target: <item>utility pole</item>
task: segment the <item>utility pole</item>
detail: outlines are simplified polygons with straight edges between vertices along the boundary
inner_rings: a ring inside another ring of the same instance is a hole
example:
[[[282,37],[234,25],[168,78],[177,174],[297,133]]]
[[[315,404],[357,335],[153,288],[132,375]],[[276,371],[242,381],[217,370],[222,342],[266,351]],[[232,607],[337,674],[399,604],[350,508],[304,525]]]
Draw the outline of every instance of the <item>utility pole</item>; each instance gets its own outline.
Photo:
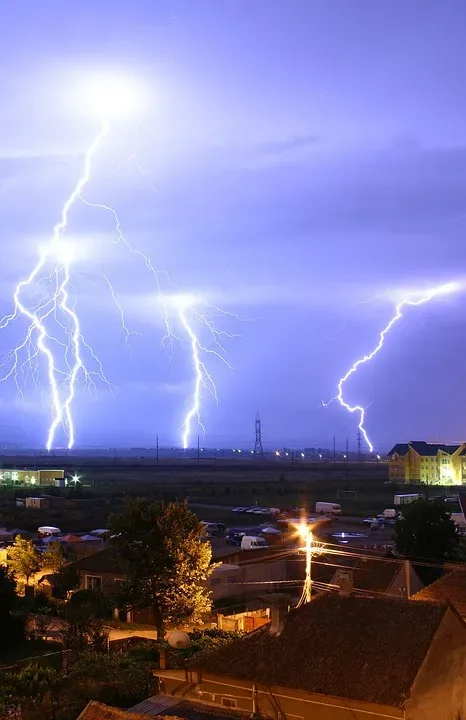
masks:
[[[159,460],[159,437],[157,433],[156,440],[156,461],[158,464]]]
[[[346,461],[348,464],[349,456],[349,442],[347,437],[346,439]]]
[[[312,544],[313,538],[312,531],[308,529],[306,536],[306,568],[305,591],[305,602],[307,603],[311,602],[312,586],[311,564],[312,552]]]
[[[263,456],[264,452],[263,449],[261,433],[261,422],[258,410],[257,410],[255,421],[255,440],[254,453]]]
[[[197,458],[198,464],[200,461],[200,440],[199,435],[198,433],[197,440]]]
[[[361,431],[359,427],[358,428],[357,439],[358,457],[358,461],[361,462],[362,455],[361,450]]]
[[[336,439],[334,435],[333,437],[333,461],[335,464],[336,460]]]

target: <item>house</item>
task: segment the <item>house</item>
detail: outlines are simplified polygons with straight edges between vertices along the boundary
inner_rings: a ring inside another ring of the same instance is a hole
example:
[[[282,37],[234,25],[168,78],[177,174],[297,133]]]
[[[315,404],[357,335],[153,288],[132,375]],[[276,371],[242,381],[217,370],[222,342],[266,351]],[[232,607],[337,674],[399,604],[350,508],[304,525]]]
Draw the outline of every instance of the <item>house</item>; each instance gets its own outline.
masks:
[[[394,558],[383,558],[379,556],[362,555],[358,557],[356,553],[351,557],[338,559],[338,564],[344,566],[337,569],[330,581],[330,585],[336,589],[340,588],[342,580],[349,578],[352,591],[356,594],[364,593],[366,595],[376,596],[382,594],[397,597],[409,597],[422,589],[424,585],[413,567],[412,563]]]
[[[197,701],[212,707],[226,707],[279,719],[328,720],[374,720],[378,718],[412,720],[450,720],[466,716],[466,696],[464,684],[466,673],[466,624],[451,605],[384,597],[374,598],[335,594],[325,594],[283,617],[276,610],[270,624],[197,659],[185,670],[160,669],[153,672],[160,680],[160,690],[163,695]]]
[[[412,596],[410,600],[419,601],[432,601],[442,603],[449,601],[466,622],[466,566],[462,566],[445,575]]]
[[[466,443],[450,445],[439,443],[430,443],[423,441],[409,441],[411,442],[397,444],[388,452],[389,475],[389,481],[407,483],[411,482],[431,484],[461,485],[466,484]]]
[[[107,548],[81,558],[68,565],[78,571],[81,579],[79,589],[89,589],[109,594],[113,592],[116,583],[126,581],[126,574],[113,547]],[[121,621],[140,623],[153,623],[152,617],[149,609],[124,609],[114,608],[114,616]]]
[[[226,598],[240,596],[244,599],[258,595],[258,589],[266,588],[271,591],[280,588],[281,583],[287,579],[287,561],[282,549],[268,548],[246,551],[235,551],[229,554],[214,570],[208,581],[208,586],[211,591],[213,603]],[[300,579],[302,583],[303,574]]]

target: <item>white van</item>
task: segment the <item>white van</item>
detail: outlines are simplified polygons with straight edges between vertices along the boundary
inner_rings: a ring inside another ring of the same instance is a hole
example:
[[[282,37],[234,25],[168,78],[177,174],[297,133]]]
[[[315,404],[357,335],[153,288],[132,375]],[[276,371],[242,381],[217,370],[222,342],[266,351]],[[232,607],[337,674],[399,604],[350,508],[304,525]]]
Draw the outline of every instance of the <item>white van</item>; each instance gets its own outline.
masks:
[[[400,512],[394,509],[388,508],[390,509],[385,509],[382,514],[383,519],[396,519],[400,514]]]
[[[241,550],[249,550],[261,548],[267,548],[268,546],[264,538],[255,536],[250,536],[244,535],[241,540]]]
[[[323,514],[340,515],[342,511],[341,509],[341,505],[336,503],[328,502],[324,502],[318,501],[320,502],[316,502],[315,511],[316,513]]]

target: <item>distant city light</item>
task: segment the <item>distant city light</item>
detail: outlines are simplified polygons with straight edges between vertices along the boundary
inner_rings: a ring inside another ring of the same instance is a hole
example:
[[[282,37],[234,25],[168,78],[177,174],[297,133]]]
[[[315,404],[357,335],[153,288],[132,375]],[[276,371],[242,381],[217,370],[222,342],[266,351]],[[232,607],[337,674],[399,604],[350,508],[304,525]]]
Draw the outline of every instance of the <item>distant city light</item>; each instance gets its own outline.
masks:
[[[305,454],[303,453],[301,453],[301,457],[304,458],[305,456]]]
[[[277,449],[277,451],[275,451],[275,455],[278,457],[280,457],[280,453]]]

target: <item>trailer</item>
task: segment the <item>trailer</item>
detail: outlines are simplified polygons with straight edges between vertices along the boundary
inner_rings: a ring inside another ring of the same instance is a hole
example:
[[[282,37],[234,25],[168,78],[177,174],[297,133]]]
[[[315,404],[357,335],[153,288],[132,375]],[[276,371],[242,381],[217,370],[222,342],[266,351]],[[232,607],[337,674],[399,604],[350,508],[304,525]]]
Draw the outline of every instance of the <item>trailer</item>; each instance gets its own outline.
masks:
[[[413,493],[409,494],[398,494],[394,496],[394,505],[403,505],[418,501],[420,497],[418,493]]]

